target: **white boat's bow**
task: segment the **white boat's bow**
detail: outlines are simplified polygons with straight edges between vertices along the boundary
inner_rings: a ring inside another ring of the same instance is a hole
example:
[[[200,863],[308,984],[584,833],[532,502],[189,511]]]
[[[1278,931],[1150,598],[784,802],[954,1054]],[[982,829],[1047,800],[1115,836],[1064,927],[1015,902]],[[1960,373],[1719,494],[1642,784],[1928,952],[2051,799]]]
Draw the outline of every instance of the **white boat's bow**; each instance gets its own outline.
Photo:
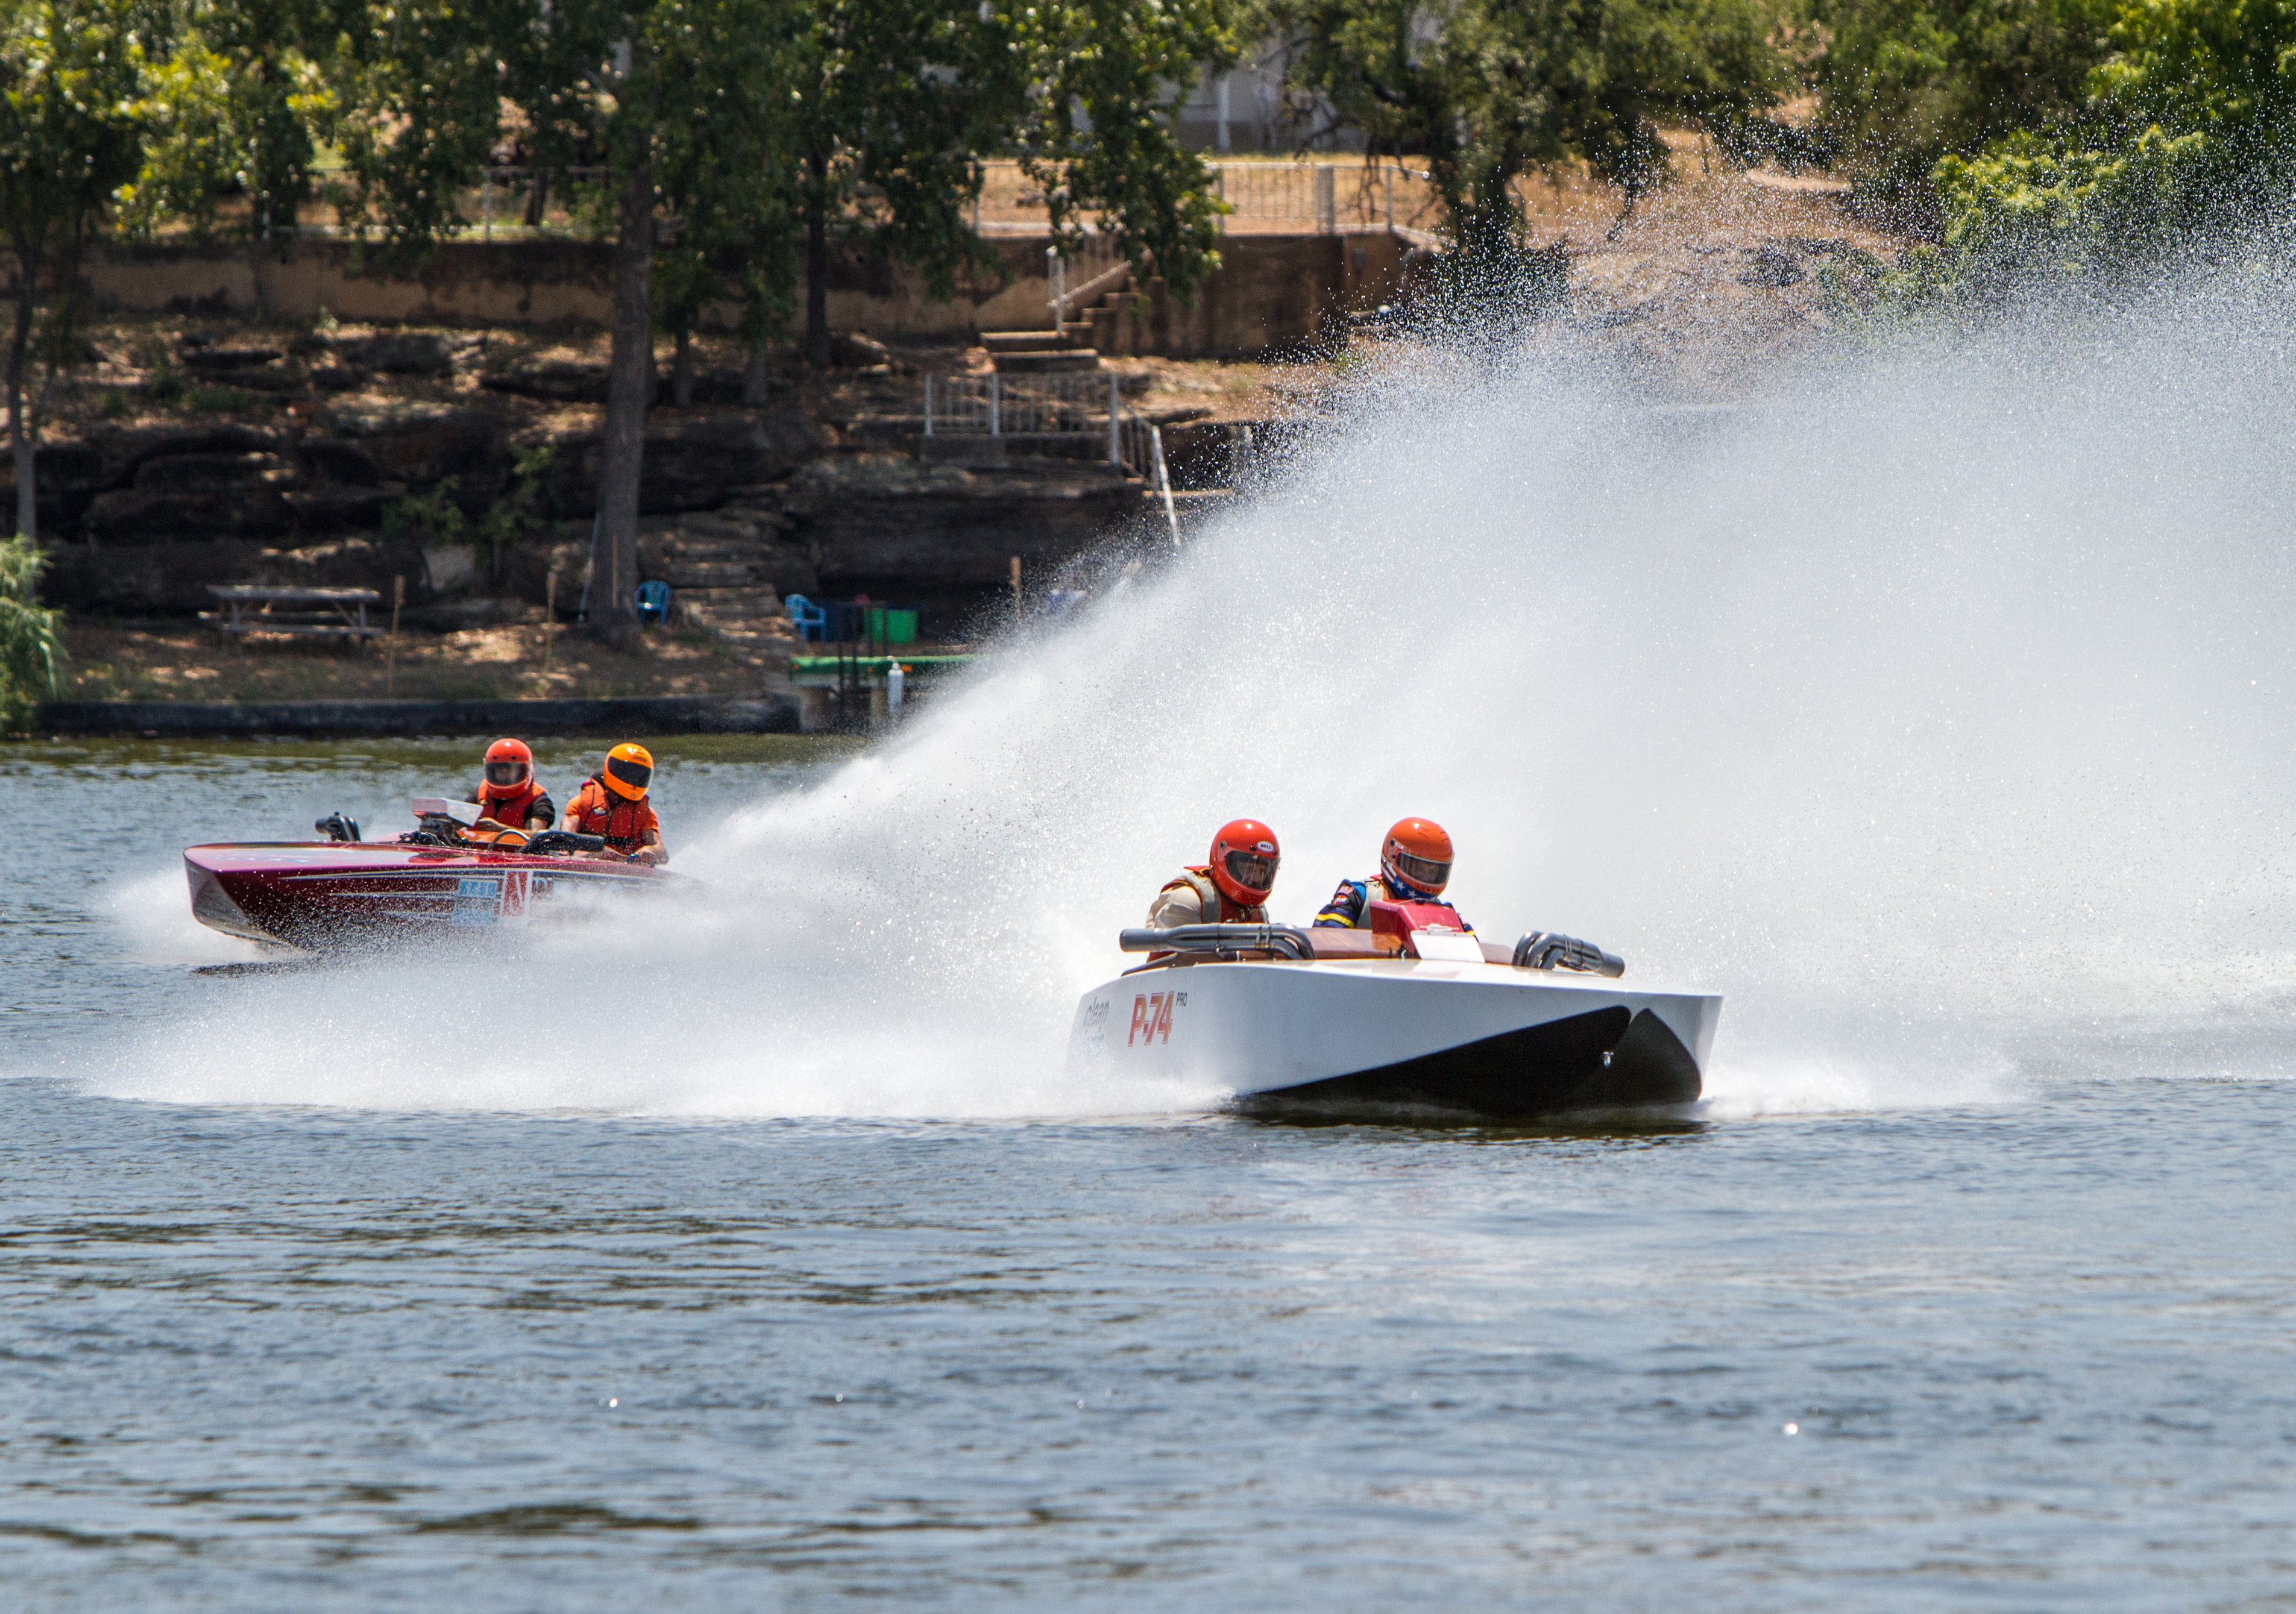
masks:
[[[1626,1110],[1678,1109],[1698,1100],[1721,1005],[1718,995],[1628,989],[1615,983],[1623,962],[1575,939],[1534,933],[1505,950],[1456,930],[1304,930],[1273,925],[1203,925],[1122,933],[1125,950],[1155,953],[1152,961],[1084,994],[1072,1028],[1069,1068],[1219,1086],[1249,1103],[1352,1110],[1414,1110],[1518,1117]]]

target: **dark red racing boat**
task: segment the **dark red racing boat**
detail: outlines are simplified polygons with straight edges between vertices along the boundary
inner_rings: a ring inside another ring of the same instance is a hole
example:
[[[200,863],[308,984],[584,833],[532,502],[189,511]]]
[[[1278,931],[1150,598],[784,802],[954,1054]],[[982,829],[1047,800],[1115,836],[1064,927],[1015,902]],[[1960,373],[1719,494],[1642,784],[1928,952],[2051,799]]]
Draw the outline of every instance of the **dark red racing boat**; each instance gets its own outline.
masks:
[[[603,838],[558,832],[473,833],[476,807],[422,797],[414,803],[422,828],[393,842],[363,843],[354,824],[338,815],[317,825],[336,838],[326,841],[202,845],[184,852],[193,915],[203,925],[242,938],[317,951],[388,940],[579,919],[597,903],[695,890],[695,882],[643,863],[599,857]]]

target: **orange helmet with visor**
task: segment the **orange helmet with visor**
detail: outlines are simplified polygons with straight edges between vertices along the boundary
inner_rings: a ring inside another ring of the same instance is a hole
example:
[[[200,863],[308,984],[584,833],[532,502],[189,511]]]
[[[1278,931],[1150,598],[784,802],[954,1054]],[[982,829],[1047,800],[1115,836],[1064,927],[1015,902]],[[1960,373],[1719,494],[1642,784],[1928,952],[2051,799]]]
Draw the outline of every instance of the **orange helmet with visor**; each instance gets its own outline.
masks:
[[[609,753],[600,777],[608,790],[627,800],[636,801],[643,799],[649,791],[654,759],[646,749],[637,744],[626,742],[616,746]]]

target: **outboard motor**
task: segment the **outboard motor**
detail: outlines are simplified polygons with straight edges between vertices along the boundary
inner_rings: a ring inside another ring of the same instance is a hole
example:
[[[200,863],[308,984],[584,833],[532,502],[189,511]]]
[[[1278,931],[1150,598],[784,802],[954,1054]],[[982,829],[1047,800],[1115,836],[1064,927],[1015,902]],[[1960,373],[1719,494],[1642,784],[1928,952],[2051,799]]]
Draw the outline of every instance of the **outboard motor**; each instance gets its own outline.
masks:
[[[316,823],[314,828],[332,841],[356,843],[363,840],[358,823],[338,811]]]
[[[1511,961],[1515,967],[1546,971],[1557,968],[1613,978],[1623,976],[1625,961],[1580,939],[1562,935],[1533,931],[1526,934],[1517,943]]]

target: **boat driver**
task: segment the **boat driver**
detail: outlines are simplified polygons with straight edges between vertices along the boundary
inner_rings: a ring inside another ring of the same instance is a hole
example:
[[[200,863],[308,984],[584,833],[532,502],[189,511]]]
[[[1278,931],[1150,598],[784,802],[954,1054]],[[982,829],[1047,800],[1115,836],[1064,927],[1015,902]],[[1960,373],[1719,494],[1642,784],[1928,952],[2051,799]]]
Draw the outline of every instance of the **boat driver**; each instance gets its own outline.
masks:
[[[1265,903],[1271,893],[1281,859],[1275,832],[1259,821],[1246,818],[1227,823],[1214,837],[1207,864],[1189,866],[1160,889],[1148,910],[1148,925],[1158,930],[1205,922],[1263,923],[1268,921]]]
[[[480,826],[521,832],[546,830],[556,821],[556,808],[536,775],[532,751],[527,744],[512,737],[496,741],[485,752],[480,785],[465,800],[481,807]]]
[[[1439,823],[1412,816],[1390,827],[1382,847],[1379,873],[1363,881],[1342,881],[1329,902],[1318,913],[1313,923],[1319,928],[1360,928],[1369,904],[1377,901],[1440,905],[1455,858],[1451,840]],[[1458,927],[1472,933],[1473,928],[1462,918]]]
[[[611,748],[600,772],[586,780],[566,810],[561,827],[569,831],[604,837],[608,850],[589,856],[618,861],[627,859],[658,866],[668,861],[656,815],[648,799],[653,760],[647,749],[627,741]]]

